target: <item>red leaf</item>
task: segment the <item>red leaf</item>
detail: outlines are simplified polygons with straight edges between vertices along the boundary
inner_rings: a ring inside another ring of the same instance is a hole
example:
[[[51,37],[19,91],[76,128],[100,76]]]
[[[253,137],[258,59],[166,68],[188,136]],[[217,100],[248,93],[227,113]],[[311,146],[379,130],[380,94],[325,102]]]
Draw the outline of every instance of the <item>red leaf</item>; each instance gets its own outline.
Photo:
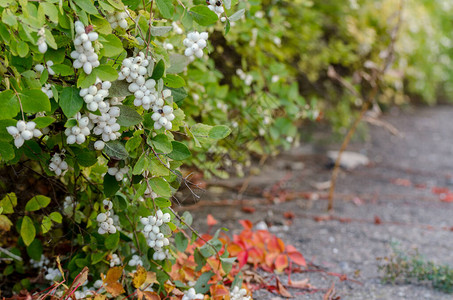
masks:
[[[246,251],[242,251],[244,252],[241,252],[237,254],[237,258],[239,263],[239,269],[240,269],[247,263],[248,257],[248,252]]]
[[[280,253],[284,252],[285,248],[284,242],[280,239],[273,235],[268,244],[268,250],[271,252],[276,252]]]
[[[382,222],[383,221],[379,218],[381,217],[375,216],[374,218],[374,222],[376,225],[380,225]]]
[[[295,214],[291,211],[286,211],[288,212],[284,212],[283,216],[285,216],[283,217],[289,220],[291,220],[295,218]]]
[[[253,223],[249,220],[239,220],[239,223],[245,228],[243,229],[250,230],[251,230],[253,226]]]
[[[293,251],[288,253],[289,258],[295,263],[301,266],[307,267],[306,261],[304,257],[300,252],[296,251]]]
[[[439,197],[442,202],[449,202],[447,203],[453,202],[453,193],[449,192],[451,193],[443,194],[442,193]]]
[[[275,267],[276,271],[281,272],[289,266],[288,256],[285,254],[281,254],[279,255],[278,255],[275,261]]]
[[[207,217],[207,225],[211,227],[212,226],[216,225],[219,222],[210,214],[208,214]]]
[[[434,187],[432,189],[432,193],[440,195],[441,194],[446,194],[450,192],[448,188]]]
[[[253,207],[249,206],[243,206],[241,209],[243,212],[252,214],[253,213],[257,210]]]

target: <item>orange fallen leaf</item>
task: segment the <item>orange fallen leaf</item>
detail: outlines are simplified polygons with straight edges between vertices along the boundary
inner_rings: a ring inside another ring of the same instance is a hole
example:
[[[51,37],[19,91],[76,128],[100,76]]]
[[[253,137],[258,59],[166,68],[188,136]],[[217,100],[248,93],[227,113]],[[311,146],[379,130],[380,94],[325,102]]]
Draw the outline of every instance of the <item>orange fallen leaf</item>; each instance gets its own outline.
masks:
[[[310,283],[309,285],[309,279],[307,278],[302,280],[296,281],[291,281],[289,278],[288,282],[288,286],[293,288],[304,289],[313,289],[313,287]]]
[[[106,286],[105,287],[106,291],[110,293],[113,297],[116,297],[125,292],[125,291],[121,283],[117,282],[111,282]]]
[[[219,222],[210,214],[208,214],[207,217],[207,225],[209,226],[213,226],[217,224]]]
[[[287,298],[291,298],[293,297],[291,293],[285,288],[278,278],[277,276],[276,279],[276,283],[277,289],[279,294]]]
[[[378,225],[382,224],[382,221],[380,217],[376,216],[374,218],[374,222],[377,226]]]

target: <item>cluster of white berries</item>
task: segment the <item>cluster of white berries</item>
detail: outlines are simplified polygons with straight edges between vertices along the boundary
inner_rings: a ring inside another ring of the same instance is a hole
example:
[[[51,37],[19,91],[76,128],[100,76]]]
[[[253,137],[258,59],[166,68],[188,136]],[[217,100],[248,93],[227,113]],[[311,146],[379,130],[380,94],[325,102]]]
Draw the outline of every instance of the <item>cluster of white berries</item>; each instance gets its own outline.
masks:
[[[184,293],[184,295],[181,300],[189,300],[204,299],[204,295],[200,293],[197,294],[194,288],[190,288],[189,290]]]
[[[74,68],[78,69],[83,67],[84,72],[87,74],[91,74],[93,68],[95,68],[100,65],[97,54],[96,54],[92,43],[98,39],[98,33],[94,32],[91,27],[87,27],[87,30],[81,21],[75,21],[75,27],[76,35],[74,41],[75,51],[71,52],[71,56],[74,60],[73,65]]]
[[[140,257],[141,256],[135,255],[133,255],[131,259],[128,263],[129,266],[143,266],[143,263]]]
[[[104,201],[103,199],[103,204],[106,211],[105,213],[99,213],[96,219],[98,223],[99,226],[98,233],[102,235],[106,233],[114,234],[117,230],[117,228],[114,224],[113,215],[113,203],[106,199]]]
[[[30,259],[30,263],[34,269],[35,268],[43,269],[47,270],[47,266],[50,262],[50,261],[43,253],[39,261],[36,261],[32,259]]]
[[[224,8],[221,0],[207,0],[208,8],[212,11],[214,12],[220,17],[221,14],[224,13]]]
[[[243,80],[246,85],[249,86],[252,84],[253,80],[253,79],[252,75],[248,74],[246,74],[242,69],[238,69],[237,68],[236,73],[242,81]]]
[[[233,300],[251,300],[251,297],[247,295],[247,290],[245,289],[239,289],[238,285],[237,287],[236,285],[231,292],[230,290],[230,299]]]
[[[52,60],[48,60],[45,66],[41,64],[37,64],[34,68],[37,72],[41,73],[47,68],[49,75],[54,75],[56,74],[52,68],[51,68],[53,65],[54,64]]]
[[[62,278],[62,276],[58,268],[48,268],[47,271],[46,275],[43,277],[47,280],[51,281],[55,281]]]
[[[90,123],[90,119],[86,116],[82,116],[79,111],[72,119],[76,120],[78,124],[71,127],[66,128],[65,133],[66,137],[67,135],[67,141],[66,139],[67,144],[75,144],[73,143],[81,144],[85,142],[87,136],[90,135],[90,127],[94,126]]]
[[[87,105],[87,109],[91,111],[95,111],[99,109],[104,109],[108,106],[104,101],[105,98],[109,96],[109,89],[111,86],[111,81],[105,81],[103,82],[99,79],[97,79],[94,85],[80,90],[79,94],[84,100]]]
[[[110,260],[110,267],[115,267],[113,266],[121,265],[121,260],[117,254],[112,254],[112,256]]]
[[[71,196],[66,196],[63,203],[63,212],[66,216],[70,217],[73,215],[74,207],[76,204]]]
[[[117,118],[120,114],[120,110],[119,107],[111,107],[109,106],[107,110],[101,111],[102,115],[100,116],[93,114],[89,113],[89,117],[94,124],[96,124],[96,127],[94,127],[93,132],[96,135],[101,135],[102,140],[99,140],[95,142],[94,146],[96,150],[102,150],[104,147],[106,142],[113,140],[115,140],[121,136],[120,130],[120,126],[117,122]]]
[[[36,127],[36,123],[32,121],[28,122],[27,122],[21,120],[17,121],[16,126],[9,126],[6,128],[8,133],[13,136],[14,140],[14,143],[17,148],[19,148],[23,145],[26,140],[30,140],[34,137],[38,137],[42,135],[41,131],[35,128]]]
[[[154,112],[152,116],[151,117],[155,122],[153,127],[157,130],[163,127],[168,130],[172,130],[172,122],[170,121],[173,121],[175,117],[173,113],[173,109],[170,105],[166,105],[161,108],[156,105],[154,108]],[[163,96],[170,94],[171,95],[171,91],[167,89],[163,91]],[[170,93],[166,93],[167,91],[170,92]]]
[[[169,245],[169,241],[160,230],[160,226],[171,221],[171,216],[168,212],[164,214],[161,210],[158,210],[155,216],[149,216],[145,218],[141,218],[141,222],[144,226],[143,232],[147,241],[149,247],[155,250],[153,257],[154,260],[163,260],[169,255],[168,251],[164,251],[163,247],[167,246]]]
[[[53,93],[51,89],[51,84],[47,83],[41,88],[42,92],[43,92],[47,95],[49,99],[53,97]]]
[[[207,44],[208,34],[207,32],[203,32],[199,33],[198,31],[193,31],[195,32],[190,32],[184,40],[183,43],[186,48],[184,54],[189,57],[193,58],[193,54],[194,55],[200,59],[203,55],[203,50],[206,46]]]
[[[43,26],[38,32],[39,40],[38,38],[37,45],[40,53],[44,53],[47,51],[48,47],[46,41],[45,34],[45,30]]]
[[[174,31],[175,31],[176,34],[183,34],[184,31],[183,30],[176,22],[172,22],[172,26]]]
[[[68,169],[68,165],[66,161],[63,160],[62,156],[63,152],[61,153],[55,153],[51,159],[50,162],[49,167],[50,171],[55,172],[56,175],[58,176],[62,176],[66,173]]]
[[[108,174],[114,176],[117,181],[122,181],[124,177],[124,175],[128,173],[129,169],[129,167],[127,166],[122,167],[124,168],[112,167],[108,168]]]
[[[116,11],[116,12],[107,14],[107,20],[110,24],[113,30],[114,28],[120,27],[124,29],[126,29],[128,28],[128,24],[126,20],[127,15],[128,16],[126,12],[125,12]]]

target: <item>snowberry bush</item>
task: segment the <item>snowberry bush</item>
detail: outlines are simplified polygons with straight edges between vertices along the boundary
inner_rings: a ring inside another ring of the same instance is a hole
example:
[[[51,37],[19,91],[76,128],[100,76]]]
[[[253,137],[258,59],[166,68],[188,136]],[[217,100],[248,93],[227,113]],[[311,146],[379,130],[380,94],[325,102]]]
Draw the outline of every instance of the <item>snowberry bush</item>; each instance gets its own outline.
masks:
[[[183,106],[189,89],[198,84],[196,78],[185,79],[191,64],[205,65],[210,52],[209,37],[217,25],[226,33],[230,30],[230,17],[239,18],[245,10],[235,11],[230,1],[219,2],[214,10],[212,4],[185,1],[177,3],[169,0],[133,1],[105,0],[57,1],[0,1],[1,20],[0,35],[3,55],[0,59],[1,88],[0,133],[0,157],[5,174],[16,170],[15,176],[26,176],[27,188],[19,190],[20,182],[8,182],[1,186],[8,193],[0,202],[0,230],[13,243],[2,246],[2,264],[7,263],[0,278],[9,282],[14,293],[24,289],[43,289],[57,281],[65,280],[67,285],[81,274],[87,278],[72,299],[98,294],[115,297],[127,291],[111,283],[111,271],[128,276],[124,287],[156,295],[198,299],[208,292],[205,288],[209,278],[203,278],[192,288],[188,282],[172,282],[169,272],[177,254],[177,246],[189,242],[190,237],[172,234],[183,228],[192,230],[190,214],[177,215],[171,207],[173,196],[181,184],[190,187],[192,183],[178,169],[191,158],[192,140],[200,147],[210,147],[230,134],[230,128],[221,124],[188,123]],[[206,245],[216,251],[203,252],[204,259],[218,254],[216,236]],[[141,288],[143,274],[153,274],[154,278]],[[58,297],[65,297],[65,290],[62,286],[51,291]],[[231,269],[232,260],[226,260],[221,266]]]

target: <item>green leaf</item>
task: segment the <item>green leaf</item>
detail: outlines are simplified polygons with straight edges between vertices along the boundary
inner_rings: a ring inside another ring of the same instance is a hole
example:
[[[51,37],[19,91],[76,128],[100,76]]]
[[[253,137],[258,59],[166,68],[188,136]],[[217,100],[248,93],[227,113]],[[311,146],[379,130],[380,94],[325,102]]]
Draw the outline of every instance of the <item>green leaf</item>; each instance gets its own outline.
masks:
[[[99,14],[98,10],[96,8],[91,0],[77,0],[73,2],[75,3],[82,9],[86,12],[90,14],[95,15]]]
[[[43,7],[43,10],[46,16],[47,15],[49,18],[49,20],[55,23],[58,23],[58,11],[55,5],[45,2],[40,2],[39,6]]]
[[[115,81],[118,77],[118,73],[113,67],[106,65],[101,65],[96,68],[92,71],[96,74],[97,77],[103,81]]]
[[[149,183],[153,191],[160,196],[165,197],[169,197],[172,195],[171,190],[169,183],[162,178],[158,177],[154,177],[149,180]]]
[[[76,159],[76,161],[80,166],[85,167],[89,167],[93,165],[97,162],[97,158],[96,153],[95,151],[91,151],[87,149],[84,149],[72,147],[71,149],[72,149],[75,155]]]
[[[35,113],[43,111],[50,111],[51,107],[49,99],[46,94],[39,89],[31,89],[25,90],[19,93],[20,101],[21,99],[23,109],[25,113]]]
[[[174,28],[171,26],[160,26],[156,27],[152,26],[150,29],[152,37],[153,36],[163,36],[172,30]]]
[[[157,152],[161,152],[167,154],[165,153],[170,153],[173,149],[172,143],[171,142],[169,138],[164,134],[159,134],[152,138],[152,144],[155,148]]]
[[[118,191],[120,187],[118,182],[115,178],[115,177],[108,174],[107,173],[104,177],[103,188],[105,198],[106,197],[110,197],[114,195]]]
[[[57,223],[62,223],[62,215],[58,212],[52,212],[50,215],[51,220]]]
[[[2,15],[2,22],[14,28],[16,27],[18,23],[17,22],[16,16],[12,13],[10,9],[4,9]]]
[[[107,0],[109,4],[116,8],[118,10],[123,11],[124,9],[124,4],[120,1],[122,0]]]
[[[83,72],[80,72],[77,81],[77,87],[82,88],[87,88],[90,86],[95,84],[97,78],[95,72],[90,73],[92,74],[87,75]]]
[[[175,245],[179,252],[184,252],[186,249],[188,245],[188,240],[184,235],[182,232],[177,232],[174,237],[175,239]]]
[[[112,84],[109,90],[109,96],[112,97],[124,97],[128,96],[132,94],[128,89],[129,83],[128,83],[125,81],[115,80],[117,81],[112,82]]]
[[[107,155],[114,159],[119,160],[123,160],[129,157],[129,154],[122,143],[120,141],[116,140],[115,141],[111,141],[105,144],[105,146],[104,150]]]
[[[62,92],[60,96],[60,99],[59,104],[63,111],[63,112],[67,118],[72,118],[78,112],[79,112],[82,107],[84,102],[82,97],[79,95],[79,91],[77,88],[73,87],[65,87]]]
[[[32,120],[36,123],[36,127],[39,128],[44,128],[48,126],[56,121],[53,117],[47,116],[43,116],[45,117],[38,117]]]
[[[107,253],[101,252],[95,252],[97,253],[92,253],[91,256],[91,264],[93,264],[93,265],[101,261],[102,261],[102,260],[106,254]]]
[[[51,67],[54,72],[59,75],[63,76],[67,76],[74,75],[74,71],[72,67],[64,64],[56,64]]]
[[[115,234],[109,234],[105,240],[104,244],[105,246],[108,250],[112,250],[118,247],[119,242],[120,238],[120,234],[118,230]]]
[[[25,207],[25,211],[35,211],[48,206],[51,201],[52,200],[48,197],[41,195],[37,195],[28,201]]]
[[[172,141],[172,145],[173,151],[167,155],[169,157],[174,160],[184,160],[190,157],[191,157],[191,153],[187,146],[184,144],[180,142],[174,141]]]
[[[208,258],[216,254],[216,252],[213,246],[210,245],[212,244],[206,243],[201,247],[199,248],[200,252],[203,256],[203,257]]]
[[[245,11],[245,9],[240,9],[228,18],[231,21],[229,22],[234,22],[239,20],[244,15]]]
[[[5,161],[9,161],[15,158],[15,152],[13,147],[10,143],[6,142],[0,141],[0,150],[1,160]]]
[[[186,91],[183,87],[179,87],[181,88],[169,88],[172,92],[173,101],[179,106],[180,104],[188,95]]]
[[[158,207],[162,209],[165,208],[170,207],[172,204],[170,200],[168,198],[158,197],[159,198],[155,198],[154,201]]]
[[[174,54],[170,54],[169,59],[170,67],[167,68],[167,74],[175,74],[183,72],[186,67],[190,62],[190,58],[184,55],[178,54],[172,53]]]
[[[198,5],[193,7],[192,7],[189,12],[189,13],[195,21],[199,24],[203,26],[207,26],[213,24],[218,20],[218,16],[206,6],[204,5]]]
[[[183,87],[186,83],[185,83],[184,79],[177,75],[169,74],[168,73],[164,79],[164,85],[167,87],[175,88],[179,88]]]
[[[209,272],[203,273],[198,279],[196,282],[196,284],[194,286],[196,293],[199,293],[204,294],[208,292],[210,288],[211,285],[209,284],[208,283],[211,278],[215,273],[211,271]]]
[[[50,47],[56,50],[58,49],[58,46],[50,30],[46,29],[45,30],[45,34],[46,42],[48,45]]]
[[[20,57],[26,57],[29,51],[29,47],[27,43],[23,41],[20,41],[18,44],[17,50]]]
[[[174,12],[174,6],[173,8],[172,0],[156,0],[157,5],[160,12],[164,18],[168,18],[167,19],[172,17]]]
[[[29,257],[36,261],[40,261],[41,260],[41,256],[43,252],[43,249],[41,241],[39,239],[35,239],[27,248],[26,250]]]
[[[51,221],[50,217],[44,216],[41,225],[41,229],[43,234],[47,233],[51,228],[52,226],[52,219]]]
[[[17,197],[15,193],[7,193],[0,202],[0,207],[4,208],[3,209],[3,214],[10,214],[14,213],[14,208],[17,204]]]
[[[138,124],[142,122],[143,120],[142,116],[134,109],[130,107],[125,105],[121,105],[122,106],[119,106],[120,110],[120,114],[118,118],[117,119],[117,123],[122,126],[127,127],[133,126]]]
[[[33,222],[30,217],[26,216],[22,219],[21,230],[20,228],[20,233],[25,245],[28,246],[32,243],[36,235],[36,230],[34,226]]]
[[[205,265],[206,264],[206,260],[201,254],[198,248],[195,248],[194,255],[195,262],[197,263],[197,266],[195,270],[197,272],[201,270]],[[195,233],[194,232],[192,235],[192,243],[197,237]]]
[[[157,81],[158,80],[164,75],[165,71],[165,63],[161,58],[154,68],[153,73],[151,77],[153,79]]]
[[[121,40],[113,34],[108,34],[110,35],[102,36],[98,39],[103,45],[104,52],[104,56],[111,57],[115,57],[122,53],[124,50]]]
[[[147,154],[145,153],[143,153],[135,164],[133,168],[132,174],[134,175],[138,175],[142,174],[145,169],[146,169],[148,164],[147,159]]]
[[[16,96],[12,90],[6,90],[0,93],[0,102],[2,105],[0,111],[0,119],[7,119],[14,118],[20,111],[20,106],[19,101],[18,101]]]
[[[220,260],[221,260],[222,268],[225,272],[227,274],[229,274],[231,270],[236,259],[236,257],[225,258],[221,257]]]
[[[210,138],[218,140],[223,139],[228,136],[231,132],[231,129],[228,127],[224,125],[217,125],[210,129],[208,136]]]
[[[126,143],[125,147],[128,152],[132,152],[134,150],[138,148],[142,141],[142,138],[138,136],[137,136],[129,139]]]

